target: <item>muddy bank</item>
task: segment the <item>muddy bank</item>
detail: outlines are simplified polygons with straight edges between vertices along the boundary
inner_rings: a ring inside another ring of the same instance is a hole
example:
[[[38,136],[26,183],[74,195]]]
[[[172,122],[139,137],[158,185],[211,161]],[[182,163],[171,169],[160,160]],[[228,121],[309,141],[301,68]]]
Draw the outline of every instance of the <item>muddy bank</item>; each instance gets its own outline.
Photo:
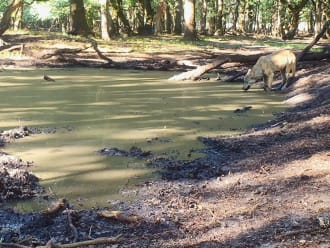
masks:
[[[329,79],[330,67],[328,63],[310,70],[302,68],[293,89],[288,94],[288,102],[299,104],[267,123],[255,127],[246,133],[235,137],[217,138],[200,137],[200,140],[208,147],[204,150],[206,157],[198,160],[181,162],[177,161],[159,163],[160,168],[166,168],[163,172],[164,180],[146,184],[136,192],[140,199],[147,199],[147,202],[140,202],[137,212],[149,219],[159,218],[173,221],[185,235],[180,239],[174,238],[168,241],[160,240],[159,244],[165,247],[326,247],[330,246],[329,237],[330,209],[330,198],[328,194],[330,190],[330,120]]]
[[[13,155],[9,155],[2,151],[0,153],[0,202],[10,200],[28,199],[41,193],[43,190],[39,184],[38,178],[29,172],[28,168],[33,165],[33,162],[23,161],[19,158]],[[20,127],[15,129],[4,131],[0,133],[0,142],[2,147],[7,143],[12,141],[32,134],[32,131],[25,127]]]
[[[45,133],[53,133],[57,131],[56,128],[33,128],[23,126],[9,130],[0,131],[0,148],[2,148],[0,151],[0,202],[15,200],[29,199],[33,197],[39,196],[44,191],[39,183],[39,179],[29,171],[29,168],[33,166],[33,161],[24,161],[15,155],[7,154],[4,150],[7,143],[13,142],[17,139],[20,139],[32,135],[39,135]],[[69,127],[68,130],[72,130]]]

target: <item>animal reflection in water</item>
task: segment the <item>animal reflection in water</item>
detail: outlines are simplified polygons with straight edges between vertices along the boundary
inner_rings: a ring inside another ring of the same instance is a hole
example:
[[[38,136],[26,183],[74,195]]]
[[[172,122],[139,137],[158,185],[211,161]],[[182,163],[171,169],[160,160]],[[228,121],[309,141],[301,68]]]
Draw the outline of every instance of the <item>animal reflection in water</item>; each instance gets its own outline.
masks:
[[[252,84],[256,83],[258,80],[263,79],[264,83],[264,90],[267,91],[271,90],[274,78],[274,72],[279,71],[281,72],[282,79],[282,83],[278,88],[281,89],[288,87],[288,80],[290,72],[292,73],[292,77],[296,76],[295,75],[296,69],[296,56],[292,51],[288,50],[281,50],[268,55],[260,57],[254,66],[250,69],[248,71],[244,78],[243,90],[247,91],[250,88]]]

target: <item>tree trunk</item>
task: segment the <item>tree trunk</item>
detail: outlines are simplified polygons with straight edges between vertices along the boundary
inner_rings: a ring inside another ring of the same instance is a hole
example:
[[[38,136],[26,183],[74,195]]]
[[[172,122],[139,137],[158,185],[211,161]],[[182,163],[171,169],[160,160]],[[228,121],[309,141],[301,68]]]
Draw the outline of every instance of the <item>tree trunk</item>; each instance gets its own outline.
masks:
[[[300,11],[299,12],[295,11],[292,14],[292,20],[290,26],[289,24],[289,29],[284,38],[285,39],[292,40],[295,36],[296,35],[299,23],[299,19]]]
[[[279,20],[279,0],[277,0],[273,3],[275,4],[274,8],[275,6],[271,19],[271,29],[270,31],[272,36],[278,36],[279,32],[279,25],[280,27]]]
[[[153,29],[152,31],[153,25],[153,17],[154,13],[153,9],[151,5],[151,0],[138,0],[139,5],[138,22],[138,34],[143,35],[152,35],[153,33]],[[144,20],[145,18],[145,22]]]
[[[153,32],[152,28],[153,26],[153,21],[154,11],[152,7],[152,3],[151,0],[144,0],[145,6],[146,15],[146,19],[144,29],[144,34],[147,35],[151,35]]]
[[[197,9],[199,9],[200,16],[199,19],[199,33],[202,34],[206,34],[206,22],[207,8],[207,4],[205,0],[202,0],[197,3],[198,4]]]
[[[124,12],[122,4],[122,0],[110,0],[113,8],[116,10],[118,18],[119,18],[123,26],[122,31],[125,34],[130,35],[132,34],[132,30],[130,26],[129,22]]]
[[[278,13],[278,34],[283,40],[286,36],[287,31],[288,33],[288,26],[287,21],[285,17],[287,15],[286,11],[286,7],[283,2],[282,0],[279,0]]]
[[[23,4],[22,6],[17,9],[16,10],[14,14],[13,12],[13,18],[12,16],[13,24],[12,22],[13,26],[13,29],[16,31],[22,28],[23,16]]]
[[[248,2],[247,9],[248,7],[247,17],[247,21],[248,25],[247,26],[247,30],[248,32],[252,32],[254,31],[253,29],[255,22],[254,24],[255,16],[255,8],[252,2]]]
[[[176,4],[175,6],[174,29],[174,33],[178,35],[181,35],[182,33],[182,19],[183,5],[182,0],[177,0],[175,4]]]
[[[197,40],[196,24],[195,19],[195,0],[184,0],[184,36],[184,40]]]
[[[207,9],[207,4],[206,0],[201,0],[200,4],[199,2],[200,9],[199,7],[200,11],[200,32],[201,34],[205,34],[207,33],[206,30],[206,20],[208,8]]]
[[[103,40],[107,40],[108,42],[111,38],[110,31],[110,17],[109,12],[109,0],[100,0],[101,16],[101,36]]]
[[[283,40],[289,39],[293,39],[296,34],[296,32],[298,28],[300,13],[302,10],[306,5],[308,1],[309,0],[301,0],[300,2],[294,3],[289,3],[285,0],[280,0],[282,4],[287,8],[285,9],[289,12],[284,16],[285,15],[280,16],[283,18],[284,22],[285,25],[280,25],[286,27],[286,29],[282,29],[281,34]],[[287,18],[292,16],[291,20]]]
[[[246,0],[241,0],[240,3],[239,20],[239,25],[238,30],[244,33],[246,30],[246,17],[245,19],[246,13],[245,15],[246,11]]]
[[[236,31],[237,29],[238,20],[239,14],[239,10],[240,0],[237,0],[237,2],[234,8],[234,10],[232,14],[233,18],[232,16],[232,20],[233,30]]]
[[[308,23],[308,34],[311,35],[314,33],[314,7],[312,7],[309,11],[308,16],[309,14]]]
[[[216,29],[216,35],[224,35],[224,30],[225,30],[223,21],[224,17],[224,13],[223,15],[224,9],[224,1],[222,0],[217,0],[217,6]]]
[[[160,1],[158,7],[157,7],[155,24],[155,28],[154,33],[157,34],[158,34],[163,32],[165,28],[164,23],[165,18],[166,6],[167,5],[164,1]]]
[[[69,34],[77,35],[81,35],[86,37],[91,34],[91,32],[88,26],[86,17],[86,13],[83,0],[70,0],[70,27]]]
[[[320,32],[322,28],[322,24],[323,8],[323,2],[320,0],[315,0],[314,5],[315,10],[314,19],[314,29],[315,35],[319,33]]]
[[[170,9],[170,5],[167,1],[167,3],[165,7],[166,8],[165,11],[165,31],[168,35],[169,34],[172,32],[172,28],[173,24],[172,21],[172,17]]]
[[[23,0],[13,0],[10,5],[9,5],[4,13],[0,23],[0,36],[8,29],[9,29],[11,21],[11,17],[14,12],[23,6]]]
[[[144,34],[145,24],[144,20],[145,18],[145,9],[144,4],[142,0],[138,0],[136,4],[135,18],[134,23],[135,21],[135,29],[139,35],[143,35]]]

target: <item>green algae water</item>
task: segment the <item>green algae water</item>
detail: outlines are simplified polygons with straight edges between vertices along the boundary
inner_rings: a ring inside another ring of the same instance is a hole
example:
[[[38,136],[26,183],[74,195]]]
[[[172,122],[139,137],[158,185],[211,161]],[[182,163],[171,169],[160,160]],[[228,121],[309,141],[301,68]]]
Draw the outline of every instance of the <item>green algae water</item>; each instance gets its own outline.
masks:
[[[274,113],[283,111],[282,96],[266,93],[258,88],[243,93],[241,84],[221,83],[214,81],[190,81],[176,82],[167,80],[175,73],[100,69],[84,69],[27,70],[23,71],[1,71],[0,76],[0,129],[4,130],[21,126],[36,127],[55,131],[49,133],[33,135],[16,141],[5,148],[6,152],[18,156],[26,161],[35,161],[31,171],[41,179],[41,184],[49,194],[68,199],[73,205],[87,208],[107,206],[109,200],[122,199],[121,189],[125,188],[155,177],[154,169],[146,168],[145,161],[131,158],[101,156],[96,152],[105,147],[113,147],[128,150],[133,146],[161,155],[174,157],[178,159],[193,159],[203,154],[191,153],[192,149],[202,148],[202,144],[197,141],[197,136],[220,136],[236,134],[243,131],[249,126],[272,119]],[[235,109],[252,105],[252,109],[244,113],[235,113]],[[57,81],[49,82],[43,79],[45,73]],[[23,205],[26,211],[36,207],[32,204]]]

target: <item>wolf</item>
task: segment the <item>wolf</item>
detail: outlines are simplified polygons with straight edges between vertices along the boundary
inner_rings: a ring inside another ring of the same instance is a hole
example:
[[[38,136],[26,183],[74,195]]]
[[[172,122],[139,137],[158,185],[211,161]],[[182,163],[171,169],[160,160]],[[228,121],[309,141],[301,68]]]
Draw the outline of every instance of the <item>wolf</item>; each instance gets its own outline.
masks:
[[[292,51],[288,50],[281,50],[273,53],[269,55],[263,56],[260,57],[254,66],[250,69],[248,71],[244,78],[243,90],[247,91],[251,86],[252,84],[261,79],[263,79],[264,83],[264,90],[267,91],[271,90],[274,77],[274,72],[279,71],[281,72],[282,79],[282,83],[279,88],[280,89],[288,86],[288,80],[290,72],[292,73],[292,77],[296,76],[295,75],[296,69],[296,56]]]

